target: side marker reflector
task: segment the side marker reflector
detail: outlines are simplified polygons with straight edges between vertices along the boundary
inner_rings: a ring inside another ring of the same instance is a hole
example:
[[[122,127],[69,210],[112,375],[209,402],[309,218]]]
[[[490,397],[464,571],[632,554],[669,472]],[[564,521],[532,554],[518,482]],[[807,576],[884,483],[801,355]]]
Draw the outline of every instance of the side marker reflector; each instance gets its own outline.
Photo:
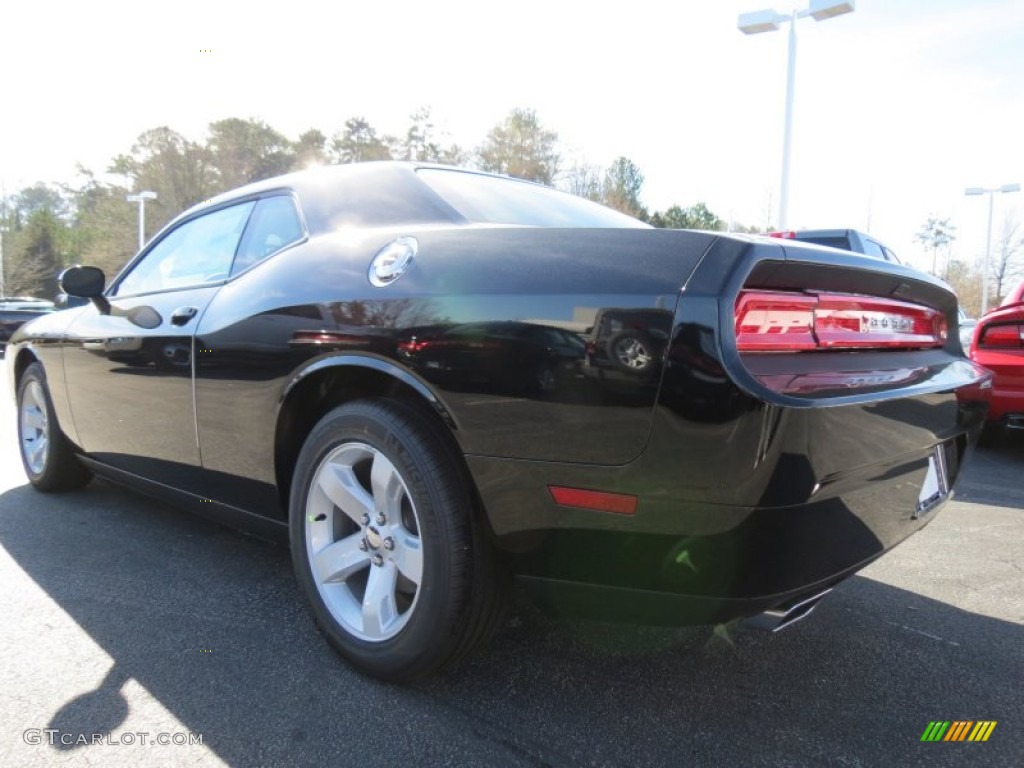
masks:
[[[555,502],[560,505],[628,515],[636,514],[638,500],[636,496],[557,486],[549,486],[549,490]]]

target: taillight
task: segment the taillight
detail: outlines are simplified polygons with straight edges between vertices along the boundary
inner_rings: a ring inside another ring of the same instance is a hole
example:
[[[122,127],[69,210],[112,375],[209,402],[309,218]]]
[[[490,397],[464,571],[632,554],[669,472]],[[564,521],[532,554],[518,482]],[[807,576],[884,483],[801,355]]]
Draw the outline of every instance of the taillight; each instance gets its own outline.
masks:
[[[1024,346],[1024,325],[1018,324],[1008,324],[1006,325],[997,325],[986,327],[983,332],[979,343],[983,346],[990,347],[1019,348]]]
[[[919,305],[874,297],[840,294],[811,294],[750,290],[741,292],[736,302],[735,323],[738,350],[743,351],[793,351],[822,349],[885,348],[921,348],[942,346],[946,340],[947,328],[945,316],[939,311]]]
[[[796,231],[775,231],[767,233],[769,237],[785,239],[796,239]]]

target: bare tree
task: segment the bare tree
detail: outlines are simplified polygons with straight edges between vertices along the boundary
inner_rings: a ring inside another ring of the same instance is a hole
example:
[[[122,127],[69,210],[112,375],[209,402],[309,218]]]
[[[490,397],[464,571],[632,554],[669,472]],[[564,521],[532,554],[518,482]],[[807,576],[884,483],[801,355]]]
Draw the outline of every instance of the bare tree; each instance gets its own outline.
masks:
[[[978,263],[969,263],[956,259],[951,259],[947,266],[945,278],[956,294],[960,305],[969,317],[978,317],[980,312],[982,276]]]
[[[1022,272],[1021,256],[1024,255],[1024,231],[1016,218],[1011,214],[1004,219],[1002,235],[999,242],[991,277],[994,282],[994,294],[996,303],[1000,302],[1004,296],[1009,284],[1015,282],[1020,279]]]
[[[578,162],[573,165],[564,173],[560,184],[560,188],[571,194],[595,201],[600,201],[602,197],[602,192],[604,172],[599,166],[588,164],[584,162]]]
[[[955,227],[948,218],[944,219],[929,216],[926,222],[915,236],[916,240],[932,250],[932,274],[937,274],[937,253],[939,248],[950,244],[955,238]]]

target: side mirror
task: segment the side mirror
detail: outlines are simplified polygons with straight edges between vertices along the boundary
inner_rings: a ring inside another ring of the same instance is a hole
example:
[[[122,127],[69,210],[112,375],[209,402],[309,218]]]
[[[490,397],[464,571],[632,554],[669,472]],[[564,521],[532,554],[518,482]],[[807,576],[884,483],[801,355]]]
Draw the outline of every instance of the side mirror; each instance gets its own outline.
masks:
[[[63,271],[58,278],[59,285],[62,291],[70,296],[74,296],[91,299],[101,314],[109,314],[111,306],[103,294],[105,286],[105,275],[99,268],[88,266],[73,266]]]

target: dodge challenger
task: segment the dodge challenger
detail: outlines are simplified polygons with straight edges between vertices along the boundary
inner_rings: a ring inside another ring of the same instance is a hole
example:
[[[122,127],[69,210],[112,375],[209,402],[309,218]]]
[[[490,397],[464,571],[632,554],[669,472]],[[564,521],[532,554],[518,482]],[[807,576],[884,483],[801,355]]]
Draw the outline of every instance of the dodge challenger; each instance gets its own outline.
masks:
[[[927,524],[949,495],[985,419],[991,376],[964,356],[956,339],[957,303],[946,284],[897,264],[782,240],[652,228],[600,205],[528,182],[453,168],[384,161],[314,170],[252,184],[188,209],[164,228],[110,281],[96,267],[72,267],[61,276],[62,290],[89,303],[34,320],[15,332],[7,366],[17,405],[20,454],[30,483],[43,492],[72,491],[99,475],[253,533],[287,541],[315,622],[331,645],[357,669],[390,681],[421,677],[463,658],[493,631],[514,578],[551,611],[665,624],[712,623],[753,616],[775,629],[804,616],[829,590]],[[641,376],[614,365],[599,347],[640,318],[648,344]]]

